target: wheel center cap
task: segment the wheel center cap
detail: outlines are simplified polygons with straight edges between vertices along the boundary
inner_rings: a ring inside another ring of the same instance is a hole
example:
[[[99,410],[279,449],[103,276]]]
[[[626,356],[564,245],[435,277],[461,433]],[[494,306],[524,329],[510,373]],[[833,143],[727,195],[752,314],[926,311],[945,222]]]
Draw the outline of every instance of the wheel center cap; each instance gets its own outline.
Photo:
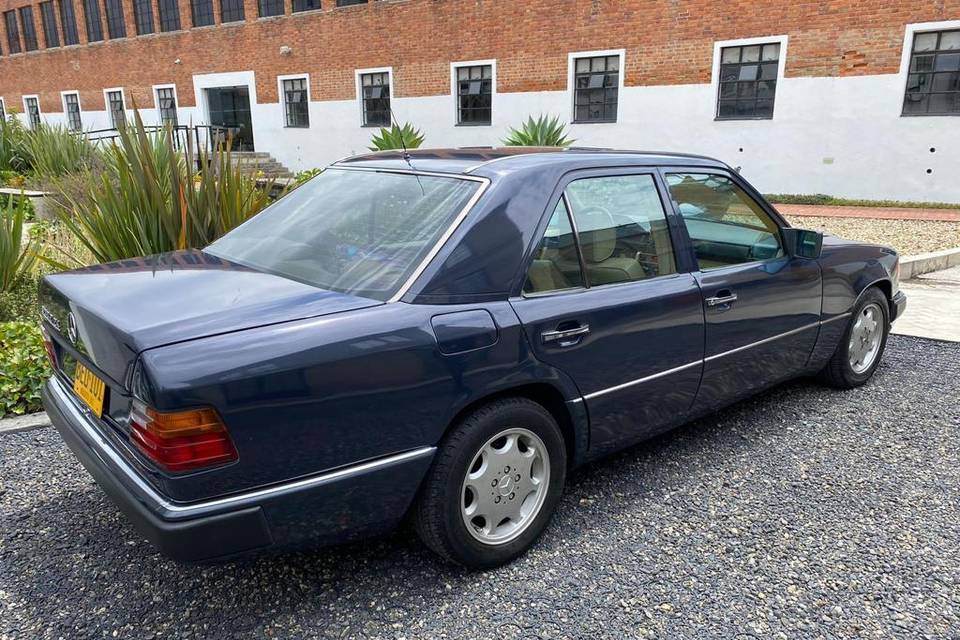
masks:
[[[504,496],[508,495],[512,492],[513,488],[513,482],[511,476],[504,476],[498,483],[497,487],[500,494]]]

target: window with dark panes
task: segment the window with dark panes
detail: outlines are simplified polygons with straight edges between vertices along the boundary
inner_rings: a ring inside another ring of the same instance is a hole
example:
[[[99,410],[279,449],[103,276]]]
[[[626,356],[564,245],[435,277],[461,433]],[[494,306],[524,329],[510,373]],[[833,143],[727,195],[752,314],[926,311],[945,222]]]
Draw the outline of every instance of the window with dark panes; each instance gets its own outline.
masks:
[[[321,8],[320,0],[292,0],[292,12],[300,12],[312,10],[317,10]]]
[[[41,123],[38,99],[35,97],[25,98],[25,106],[29,124],[32,129],[36,129]]]
[[[0,99],[0,120],[5,120],[6,118],[5,105],[2,99]]]
[[[364,126],[389,126],[391,121],[390,100],[390,90],[389,73],[385,72],[361,73],[361,84]]]
[[[32,7],[29,6],[18,9],[23,34],[24,46],[25,51],[32,51],[38,49],[38,42],[33,15]]]
[[[178,0],[159,0],[158,8],[159,10],[160,32],[166,32],[180,30],[181,26]]]
[[[493,76],[492,65],[456,67],[457,81],[458,115],[458,124],[467,125],[490,125],[492,120],[492,98]]]
[[[754,45],[727,47],[721,48],[721,58],[717,115],[717,119],[771,119],[773,115],[780,51],[780,43],[767,43]]]
[[[56,10],[54,6],[53,0],[48,0],[40,4],[41,20],[44,36],[45,44],[47,48],[60,47],[60,40],[56,17]]]
[[[76,18],[73,0],[59,0],[59,14],[63,38],[64,45],[75,45],[79,43]]]
[[[210,26],[214,24],[213,4],[213,0],[190,0],[191,4],[192,23],[194,27]]]
[[[309,127],[308,95],[306,78],[283,79],[284,108],[285,112],[285,127]]]
[[[103,40],[103,35],[100,11],[98,0],[83,0],[86,30],[88,42],[98,42]]]
[[[943,115],[960,114],[960,30],[915,33],[911,54],[909,71],[903,108],[903,115]]]
[[[157,88],[157,102],[161,121],[163,125],[168,125],[175,128],[178,124],[178,118],[175,92],[173,87]]]
[[[108,31],[110,39],[126,38],[126,34],[123,11],[122,0],[104,0],[104,5]]]
[[[71,130],[78,131],[82,129],[82,124],[79,101],[78,95],[75,93],[64,95],[64,104],[68,125]]]
[[[284,15],[284,0],[258,0],[259,17],[277,16]]]
[[[119,129],[125,126],[125,108],[122,91],[107,91],[107,99],[112,126],[115,129]]]
[[[239,21],[243,21],[245,17],[244,3],[243,0],[221,0],[221,20],[223,23]]]
[[[18,24],[15,11],[11,10],[4,13],[4,18],[6,30],[8,47],[11,54],[19,53],[22,51],[21,47]]]
[[[145,35],[154,33],[154,21],[152,4],[151,0],[134,0],[133,5],[134,19],[137,32],[138,35]]]
[[[577,58],[574,62],[575,103],[574,122],[586,123],[593,122],[616,122],[617,115],[620,57],[617,55]]]
[[[365,4],[369,0],[336,0],[336,6],[341,7],[361,4]]]

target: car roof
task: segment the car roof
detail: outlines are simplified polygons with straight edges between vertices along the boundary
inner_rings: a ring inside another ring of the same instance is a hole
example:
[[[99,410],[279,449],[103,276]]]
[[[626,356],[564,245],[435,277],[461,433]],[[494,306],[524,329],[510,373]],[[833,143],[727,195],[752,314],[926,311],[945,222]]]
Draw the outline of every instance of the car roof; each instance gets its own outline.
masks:
[[[635,165],[727,167],[723,162],[704,156],[689,154],[574,147],[570,148],[548,147],[465,147],[457,148],[394,150],[358,155],[338,161],[331,166],[336,166],[458,174],[474,174],[481,175],[510,173],[534,168],[565,167],[569,169],[608,166],[626,166]]]

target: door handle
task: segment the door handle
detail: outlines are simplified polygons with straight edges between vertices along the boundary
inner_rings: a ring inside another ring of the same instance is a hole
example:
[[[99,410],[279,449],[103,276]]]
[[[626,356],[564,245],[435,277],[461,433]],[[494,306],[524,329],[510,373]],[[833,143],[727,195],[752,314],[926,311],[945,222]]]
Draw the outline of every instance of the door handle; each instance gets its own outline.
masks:
[[[547,331],[541,333],[541,339],[544,344],[559,342],[561,346],[571,346],[579,342],[580,338],[590,332],[589,325],[586,324],[568,329],[562,329]]]
[[[720,290],[717,296],[706,298],[705,302],[709,307],[713,307],[721,305],[730,305],[738,299],[738,295],[728,290]]]

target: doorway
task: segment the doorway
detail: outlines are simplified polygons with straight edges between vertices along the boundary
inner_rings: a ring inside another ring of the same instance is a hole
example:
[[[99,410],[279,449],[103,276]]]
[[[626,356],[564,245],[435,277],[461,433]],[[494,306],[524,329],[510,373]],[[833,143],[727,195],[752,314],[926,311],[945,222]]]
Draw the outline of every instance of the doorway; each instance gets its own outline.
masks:
[[[232,151],[254,151],[254,143],[248,86],[232,86],[230,87],[219,87],[206,89],[207,102],[209,111],[210,124],[228,129],[232,140]]]

